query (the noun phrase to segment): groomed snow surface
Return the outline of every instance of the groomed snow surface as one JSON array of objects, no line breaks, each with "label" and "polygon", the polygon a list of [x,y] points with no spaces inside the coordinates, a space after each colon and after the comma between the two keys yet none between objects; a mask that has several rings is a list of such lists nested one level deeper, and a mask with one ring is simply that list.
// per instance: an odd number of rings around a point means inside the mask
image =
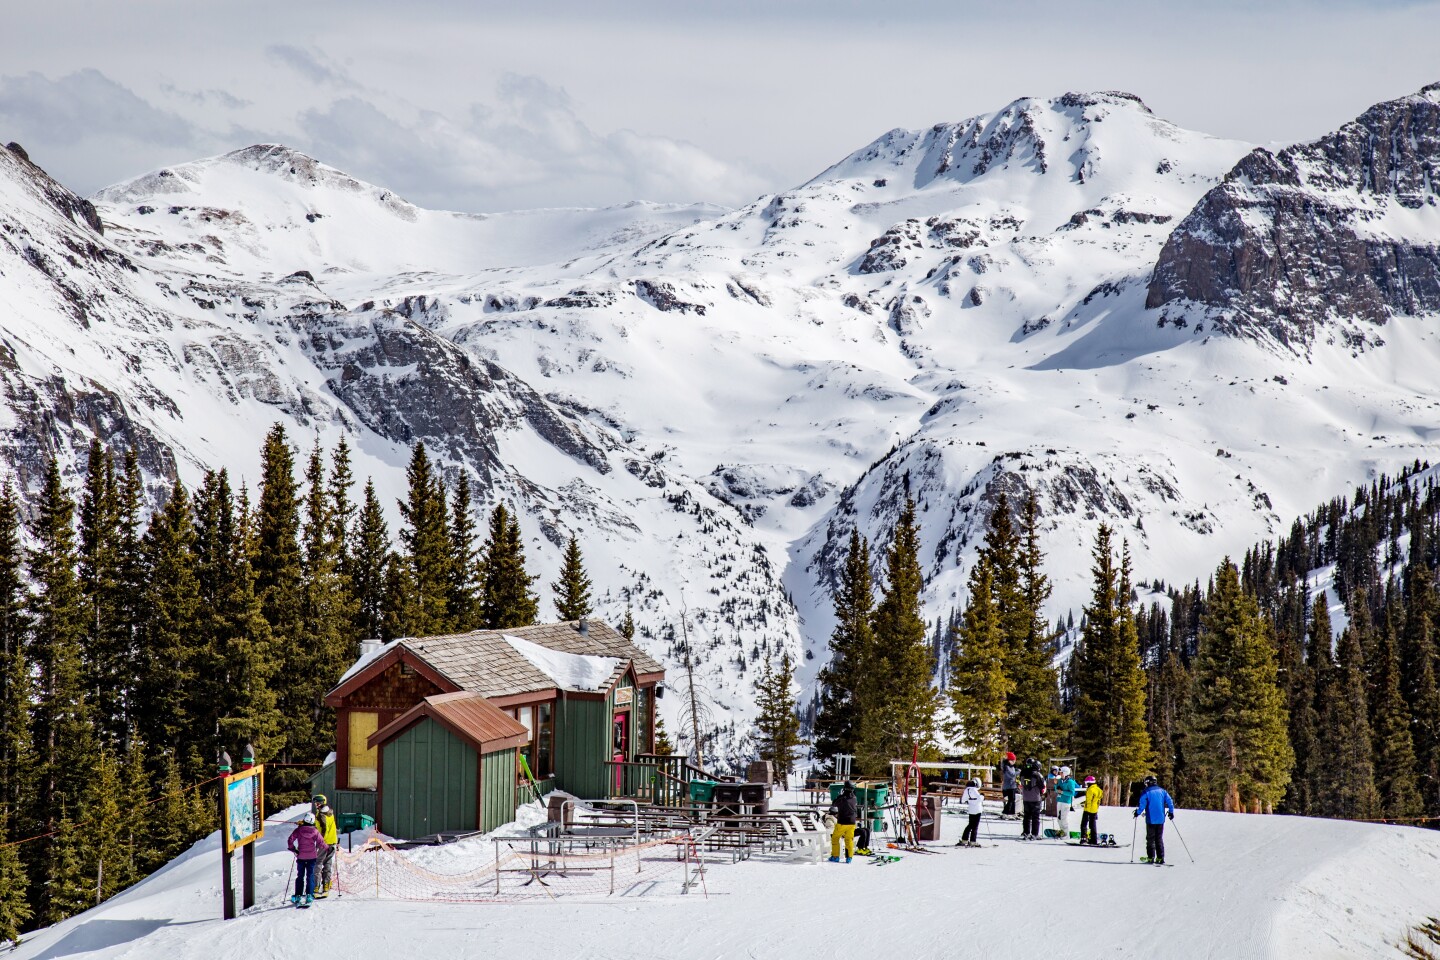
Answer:
[{"label": "groomed snow surface", "polygon": [[[1393,958],[1408,926],[1440,910],[1440,834],[1419,829],[1291,817],[1264,817],[1181,810],[1176,821],[1196,859],[1192,865],[1173,826],[1167,829],[1168,867],[1131,864],[1129,848],[1090,849],[1051,840],[1020,844],[1018,821],[984,820],[981,849],[954,849],[964,817],[947,813],[937,855],[908,854],[899,863],[801,864],[766,855],[733,865],[724,857],[707,871],[708,895],[680,895],[678,873],[643,891],[619,889],[614,896],[481,904],[414,903],[331,897],[302,912],[281,904],[291,859],[284,849],[289,825],[271,823],[257,851],[257,907],[231,922],[220,921],[218,838],[213,834],[152,877],[98,908],[28,937],[10,957],[20,960],[67,957],[314,960],[318,958],[446,960],[482,956],[559,956],[589,960],[642,957],[834,959],[841,956],[1126,958]],[[458,872],[490,859],[493,846],[482,839],[410,853],[432,869]],[[1099,828],[1128,840],[1134,822],[1128,810],[1105,808]]]}]

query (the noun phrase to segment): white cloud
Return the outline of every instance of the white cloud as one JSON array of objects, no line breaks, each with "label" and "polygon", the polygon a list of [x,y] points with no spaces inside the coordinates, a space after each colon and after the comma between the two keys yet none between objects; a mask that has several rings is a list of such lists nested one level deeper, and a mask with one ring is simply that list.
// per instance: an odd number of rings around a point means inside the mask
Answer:
[{"label": "white cloud", "polygon": [[604,134],[594,131],[578,115],[576,105],[566,92],[532,76],[508,74],[501,78],[493,101],[472,104],[464,117],[457,119],[400,104],[379,105],[367,97],[349,95],[301,113],[299,147],[355,175],[380,182],[421,205],[493,210],[540,206],[599,205],[633,200],[738,202],[760,193],[767,184],[748,170],[713,156],[690,143],[623,130]]}]

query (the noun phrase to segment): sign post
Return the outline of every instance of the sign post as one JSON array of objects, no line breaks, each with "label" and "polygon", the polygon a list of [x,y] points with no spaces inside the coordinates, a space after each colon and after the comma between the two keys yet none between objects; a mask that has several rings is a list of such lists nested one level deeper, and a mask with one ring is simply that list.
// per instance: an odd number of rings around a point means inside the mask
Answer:
[{"label": "sign post", "polygon": [[222,860],[222,882],[221,887],[223,919],[234,919],[236,915],[234,906],[231,849],[227,840],[226,789],[231,769],[231,759],[227,751],[222,750],[218,759],[217,769],[222,778],[218,797]]},{"label": "sign post", "polygon": [[[242,909],[249,909],[255,905],[255,844],[246,842],[242,850]],[[252,770],[255,766],[255,748],[248,742],[242,756],[242,771]],[[258,808],[260,812],[263,833],[263,803]],[[263,796],[263,776],[262,774],[260,791]]]},{"label": "sign post", "polygon": [[[263,836],[264,827],[263,804],[264,764],[255,765],[253,747],[247,745],[243,770],[232,775],[225,775],[221,781],[220,804],[222,851],[222,894],[225,920],[236,917],[231,864],[236,847],[242,847],[242,883],[244,908],[254,905],[254,861],[253,842]],[[222,774],[228,774],[230,759],[227,753],[222,753],[220,767]]]}]

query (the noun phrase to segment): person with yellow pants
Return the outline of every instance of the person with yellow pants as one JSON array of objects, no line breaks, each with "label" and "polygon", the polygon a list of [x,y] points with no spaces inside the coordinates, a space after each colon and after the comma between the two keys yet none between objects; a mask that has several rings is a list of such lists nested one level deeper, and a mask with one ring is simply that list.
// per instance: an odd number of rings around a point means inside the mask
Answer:
[{"label": "person with yellow pants", "polygon": [[333,811],[323,795],[316,795],[311,801],[316,813],[316,823],[328,847],[327,853],[322,854],[321,861],[317,866],[316,899],[326,898],[333,884],[333,874],[338,838],[337,824]]},{"label": "person with yellow pants", "polygon": [[845,848],[844,862],[851,863],[853,857],[856,827],[859,817],[859,808],[854,789],[853,783],[847,780],[843,785],[841,793],[830,806],[829,813],[837,819],[831,835],[831,855],[828,862],[839,863],[842,840]]}]

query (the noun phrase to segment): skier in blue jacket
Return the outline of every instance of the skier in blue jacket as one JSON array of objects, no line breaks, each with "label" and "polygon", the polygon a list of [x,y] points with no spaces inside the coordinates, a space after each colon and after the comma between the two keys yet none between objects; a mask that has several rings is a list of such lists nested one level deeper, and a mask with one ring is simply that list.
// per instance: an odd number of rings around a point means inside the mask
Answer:
[{"label": "skier in blue jacket", "polygon": [[1164,825],[1167,817],[1173,821],[1175,808],[1171,797],[1166,790],[1159,786],[1154,776],[1147,776],[1144,781],[1145,789],[1141,795],[1134,815],[1138,818],[1144,813],[1146,820],[1147,829],[1146,840],[1146,855],[1141,862],[1163,864],[1165,860],[1163,837]]}]

